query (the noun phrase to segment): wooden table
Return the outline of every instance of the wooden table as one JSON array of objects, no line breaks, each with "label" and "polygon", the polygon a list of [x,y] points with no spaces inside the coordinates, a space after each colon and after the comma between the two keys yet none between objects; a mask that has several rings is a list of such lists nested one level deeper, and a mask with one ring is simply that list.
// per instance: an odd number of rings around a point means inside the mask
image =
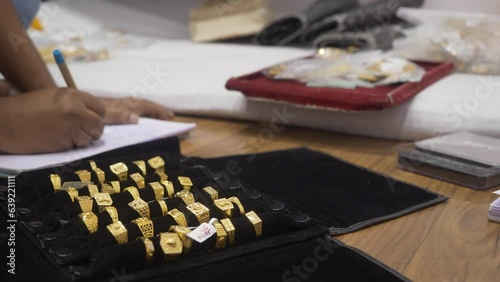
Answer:
[{"label": "wooden table", "polygon": [[314,130],[286,127],[280,129],[267,123],[252,123],[182,116],[175,119],[180,122],[197,122],[197,128],[181,144],[182,153],[189,156],[211,157],[260,152],[304,146],[333,155],[352,163],[357,164],[444,195],[450,198],[447,202],[350,234],[338,236],[340,240],[369,254],[411,279],[417,281],[500,281],[500,224],[489,223],[486,218],[489,205],[496,197],[490,191],[477,191],[396,169],[396,146],[402,142],[353,136]]}]

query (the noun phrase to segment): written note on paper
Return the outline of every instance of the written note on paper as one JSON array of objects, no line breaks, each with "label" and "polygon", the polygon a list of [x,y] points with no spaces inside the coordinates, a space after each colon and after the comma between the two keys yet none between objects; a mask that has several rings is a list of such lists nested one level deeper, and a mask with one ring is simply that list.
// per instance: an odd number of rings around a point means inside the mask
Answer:
[{"label": "written note on paper", "polygon": [[138,124],[128,125],[118,125],[106,126],[102,137],[96,141],[90,147],[55,153],[27,155],[7,155],[0,154],[0,171],[7,172],[11,174],[18,173],[22,171],[31,170],[63,164],[84,158],[122,147],[155,140],[156,139],[180,135],[188,132],[194,128],[196,124],[164,121],[144,118],[141,118]]}]

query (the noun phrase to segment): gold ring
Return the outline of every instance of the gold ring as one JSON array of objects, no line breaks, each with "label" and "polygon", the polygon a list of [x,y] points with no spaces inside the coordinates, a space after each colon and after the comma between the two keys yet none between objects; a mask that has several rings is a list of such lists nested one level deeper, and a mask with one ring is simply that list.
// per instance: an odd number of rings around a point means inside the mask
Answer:
[{"label": "gold ring", "polygon": [[153,223],[149,218],[141,217],[131,221],[137,225],[144,237],[149,238],[154,237],[154,227]]},{"label": "gold ring", "polygon": [[189,211],[195,215],[201,225],[203,223],[208,223],[210,219],[210,213],[209,209],[202,204],[198,202],[191,204],[186,207]]},{"label": "gold ring", "polygon": [[165,200],[157,200],[158,203],[162,211],[162,216],[165,216],[167,214],[168,210],[167,204],[166,204]]},{"label": "gold ring", "polygon": [[183,243],[180,238],[178,234],[174,233],[160,233],[160,245],[164,254],[165,260],[167,262],[172,260],[176,258],[183,253]]},{"label": "gold ring", "polygon": [[216,240],[215,249],[220,249],[225,248],[227,241],[228,234],[222,224],[218,222],[214,222],[214,224],[213,224],[216,230],[217,237]]},{"label": "gold ring", "polygon": [[132,163],[136,165],[140,170],[141,171],[143,176],[146,176],[147,174],[145,162],[141,160],[137,160],[139,161],[133,161]]},{"label": "gold ring", "polygon": [[66,189],[66,191],[68,194],[72,202],[74,202],[75,198],[78,197],[79,193],[78,190],[73,187],[70,187]]},{"label": "gold ring", "polygon": [[229,200],[225,198],[221,198],[214,201],[214,205],[223,212],[226,217],[231,218],[232,216],[232,211],[234,207],[233,203]]},{"label": "gold ring", "polygon": [[153,190],[155,195],[155,199],[158,200],[160,200],[164,198],[164,190],[165,190],[163,186],[158,182],[152,182],[148,184],[150,185],[150,186]]},{"label": "gold ring", "polygon": [[176,222],[179,225],[187,227],[188,226],[186,218],[184,214],[177,209],[173,209],[169,211],[168,212],[168,213]]},{"label": "gold ring", "polygon": [[181,240],[183,245],[183,252],[185,255],[189,254],[192,247],[193,241],[189,236],[186,235],[192,231],[188,227],[176,225],[170,227],[169,231],[171,231],[177,234]]},{"label": "gold ring", "polygon": [[91,212],[92,212],[93,204],[93,200],[91,197],[87,196],[77,196],[76,199],[78,202],[80,206],[82,213]]},{"label": "gold ring", "polygon": [[106,183],[102,183],[101,186],[101,192],[110,194],[114,194],[119,193],[119,189],[117,193],[116,190],[112,185]]},{"label": "gold ring", "polygon": [[193,185],[193,184],[190,178],[188,177],[179,176],[178,179],[179,183],[183,186],[185,190],[190,191],[190,190]]},{"label": "gold ring", "polygon": [[145,263],[146,266],[151,264],[153,261],[155,250],[154,244],[153,243],[150,239],[142,237],[140,237],[136,239],[139,240],[140,240],[144,243],[145,249],[146,254]]},{"label": "gold ring", "polygon": [[83,212],[85,213],[81,213],[79,216],[82,220],[86,226],[89,233],[90,234],[91,234],[95,233],[98,229],[98,217],[92,212]]},{"label": "gold ring", "polygon": [[113,187],[113,188],[115,192],[115,193],[119,193],[121,189],[121,186],[119,181],[112,181],[108,183]]},{"label": "gold ring", "polygon": [[164,160],[159,156],[155,156],[157,157],[152,158],[147,161],[150,167],[157,171],[165,172],[164,165],[165,167],[165,163]]},{"label": "gold ring", "polygon": [[118,222],[119,218],[118,212],[116,208],[111,206],[109,207],[105,207],[104,210],[105,211],[107,212],[112,220],[113,224],[114,223]]},{"label": "gold ring", "polygon": [[131,186],[127,188],[126,188],[123,190],[124,192],[127,191],[131,194],[134,200],[136,200],[140,198],[140,194],[137,188],[132,186]]},{"label": "gold ring", "polygon": [[212,201],[214,201],[218,199],[218,191],[213,188],[214,187],[208,186],[206,187],[204,187],[203,190],[211,197]]},{"label": "gold ring", "polygon": [[99,211],[103,211],[106,207],[108,207],[112,206],[113,202],[112,198],[111,197],[108,193],[96,193],[94,196],[94,200],[95,200],[99,208]]},{"label": "gold ring", "polygon": [[161,171],[155,171],[155,173],[158,177],[160,181],[167,181],[168,179],[168,175]]},{"label": "gold ring", "polygon": [[227,237],[229,242],[229,246],[233,246],[235,242],[235,227],[231,221],[230,219],[224,219],[220,220],[220,222],[223,226],[225,230],[227,233]]},{"label": "gold ring", "polygon": [[245,215],[250,222],[251,222],[254,227],[255,233],[257,237],[261,236],[262,234],[262,221],[258,215],[253,211],[251,211],[245,214]]},{"label": "gold ring", "polygon": [[161,181],[161,182],[165,187],[167,191],[167,195],[169,199],[170,198],[174,196],[175,192],[173,184],[171,181]]},{"label": "gold ring", "polygon": [[137,188],[141,189],[145,188],[145,180],[143,176],[139,173],[135,173],[128,176],[137,184]]},{"label": "gold ring", "polygon": [[81,182],[91,182],[91,175],[90,171],[86,170],[79,170],[74,172],[76,174],[77,174]]},{"label": "gold ring", "polygon": [[92,184],[88,184],[87,186],[89,193],[90,197],[92,197],[93,198],[95,194],[99,192],[98,187],[96,185]]},{"label": "gold ring", "polygon": [[175,194],[175,197],[178,197],[182,199],[185,203],[187,205],[193,204],[195,202],[194,195],[190,192],[186,190],[184,190]]},{"label": "gold ring", "polygon": [[122,162],[118,162],[120,163],[117,163],[110,165],[110,170],[117,176],[120,181],[126,181],[127,179],[128,167]]},{"label": "gold ring", "polygon": [[140,198],[138,198],[133,201],[128,203],[128,205],[132,208],[138,213],[140,217],[146,218],[150,218],[150,209],[148,203],[143,200]]},{"label": "gold ring", "polygon": [[123,244],[128,242],[128,231],[122,223],[121,221],[118,221],[114,223],[106,226],[109,231],[113,236],[118,244]]},{"label": "gold ring", "polygon": [[53,186],[55,192],[60,191],[61,187],[61,179],[59,175],[55,174],[50,174],[50,176],[49,176]]},{"label": "gold ring", "polygon": [[89,164],[92,170],[95,171],[97,168],[98,170],[98,168],[94,160],[89,160]]},{"label": "gold ring", "polygon": [[230,197],[229,200],[233,203],[237,205],[239,209],[241,215],[245,214],[245,210],[239,199],[236,197]]},{"label": "gold ring", "polygon": [[96,173],[99,183],[104,183],[105,181],[105,172],[99,168],[95,168],[97,169],[94,169],[95,174]]}]

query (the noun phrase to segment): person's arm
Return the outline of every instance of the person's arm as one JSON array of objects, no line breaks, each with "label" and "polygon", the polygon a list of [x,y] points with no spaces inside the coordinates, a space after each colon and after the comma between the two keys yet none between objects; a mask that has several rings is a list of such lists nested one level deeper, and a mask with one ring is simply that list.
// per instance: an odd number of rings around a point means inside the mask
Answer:
[{"label": "person's arm", "polygon": [[11,0],[0,0],[0,72],[8,81],[22,92],[26,92],[43,89],[57,87],[35,46],[26,33]]}]

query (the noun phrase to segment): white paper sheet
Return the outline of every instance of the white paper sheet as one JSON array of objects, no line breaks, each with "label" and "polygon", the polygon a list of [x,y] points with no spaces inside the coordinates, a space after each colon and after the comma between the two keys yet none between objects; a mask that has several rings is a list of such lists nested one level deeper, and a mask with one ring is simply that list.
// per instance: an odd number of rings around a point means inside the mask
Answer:
[{"label": "white paper sheet", "polygon": [[164,121],[144,118],[141,118],[138,124],[128,125],[120,125],[106,126],[102,137],[91,146],[84,148],[62,152],[45,154],[25,155],[0,155],[0,170],[7,174],[16,174],[22,171],[31,170],[58,165],[89,157],[100,153],[127,146],[151,141],[162,138],[180,135],[188,132],[196,126],[194,123],[184,123]]}]

